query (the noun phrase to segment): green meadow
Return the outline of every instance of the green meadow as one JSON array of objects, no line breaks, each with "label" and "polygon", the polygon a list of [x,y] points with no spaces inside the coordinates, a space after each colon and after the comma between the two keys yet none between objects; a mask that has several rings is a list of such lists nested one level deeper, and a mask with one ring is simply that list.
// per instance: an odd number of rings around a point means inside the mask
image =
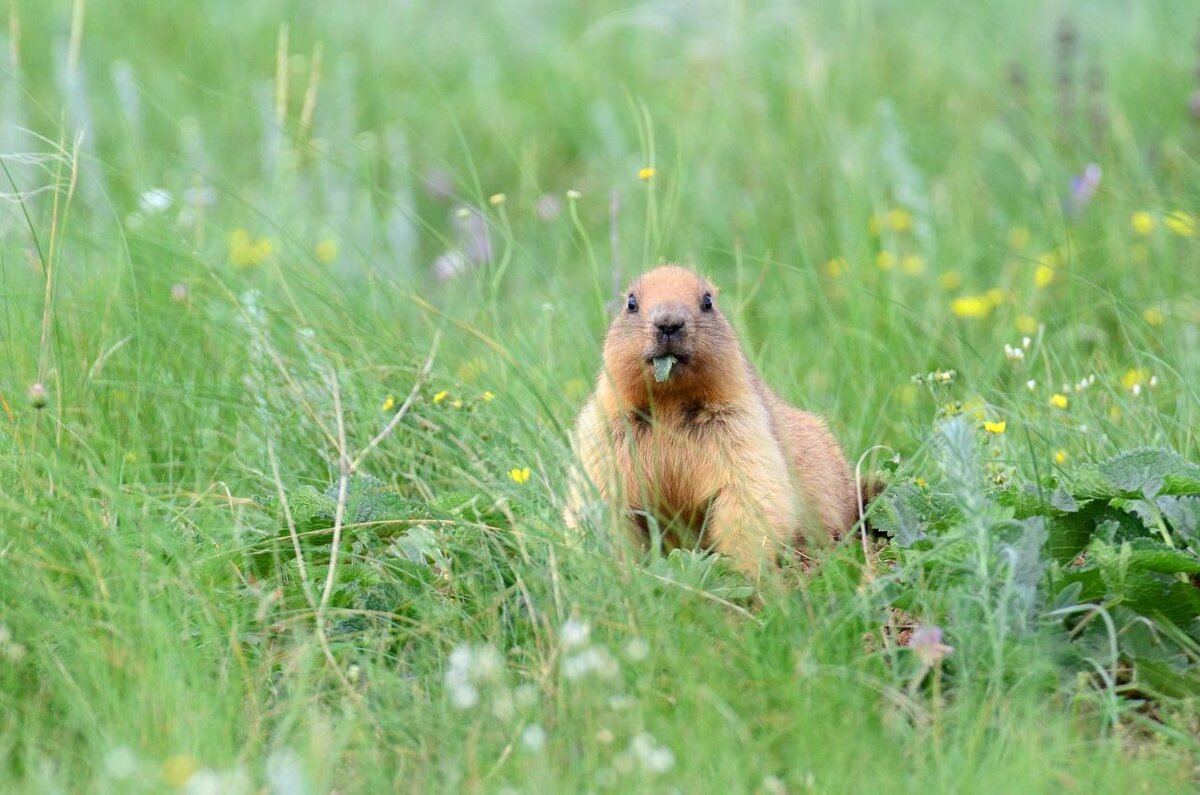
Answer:
[{"label": "green meadow", "polygon": [[[17,793],[879,793],[1184,792],[1200,787],[1200,20],[1194,2],[870,0],[810,2],[295,0],[9,0],[0,14],[0,276],[0,791]],[[890,484],[871,510],[874,529],[754,584],[702,550],[615,555],[616,518],[599,510],[581,537],[562,523],[569,427],[598,375],[602,336],[630,278],[660,262],[685,262],[711,278],[751,360],[779,395],[826,418],[853,461]]]}]

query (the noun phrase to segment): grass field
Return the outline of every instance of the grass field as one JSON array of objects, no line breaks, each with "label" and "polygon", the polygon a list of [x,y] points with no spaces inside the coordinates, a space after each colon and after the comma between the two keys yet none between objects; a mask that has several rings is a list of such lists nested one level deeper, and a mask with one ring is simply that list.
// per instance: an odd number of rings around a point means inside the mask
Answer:
[{"label": "grass field", "polygon": [[[1200,440],[1200,18],[1193,2],[669,2],[307,2],[303,0],[10,0],[0,76],[0,737],[0,790],[15,792],[349,793],[354,792],[1186,792],[1200,786],[1200,624],[1196,623]],[[600,341],[621,282],[661,260],[690,263],[713,278],[750,357],[781,396],[826,416],[853,458],[890,473],[892,546],[829,549],[813,572],[790,570],[756,588],[700,553],[620,563],[609,550],[606,517],[581,542],[561,524],[568,429],[600,366]],[[1095,491],[1114,454],[1159,446],[1131,488]],[[1167,564],[1139,570],[1152,541]]]}]

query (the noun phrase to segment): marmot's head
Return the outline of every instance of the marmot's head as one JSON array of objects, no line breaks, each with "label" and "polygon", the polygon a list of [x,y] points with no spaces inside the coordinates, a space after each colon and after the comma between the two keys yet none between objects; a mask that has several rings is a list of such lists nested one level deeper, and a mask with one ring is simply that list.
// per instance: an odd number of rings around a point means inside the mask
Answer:
[{"label": "marmot's head", "polygon": [[626,290],[624,305],[609,329],[604,350],[605,365],[622,397],[634,404],[642,403],[651,392],[657,399],[673,395],[699,398],[716,396],[741,388],[744,370],[739,344],[732,328],[717,306],[715,288],[694,272],[680,266],[663,266],[642,275]]}]

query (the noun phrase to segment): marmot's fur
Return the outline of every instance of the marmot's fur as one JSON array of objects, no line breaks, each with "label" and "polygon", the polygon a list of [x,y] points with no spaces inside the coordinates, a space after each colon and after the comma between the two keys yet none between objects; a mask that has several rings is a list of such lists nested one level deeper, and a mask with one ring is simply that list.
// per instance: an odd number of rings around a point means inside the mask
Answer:
[{"label": "marmot's fur", "polygon": [[667,546],[695,542],[726,555],[741,569],[751,571],[802,544],[812,533],[837,539],[857,521],[859,503],[855,483],[841,447],[818,416],[789,406],[765,385],[744,355],[734,331],[716,305],[716,289],[690,269],[667,265],[644,274],[629,288],[622,310],[611,326],[604,345],[604,367],[571,435],[578,462],[570,482],[565,519],[571,528],[580,525],[582,509],[596,490],[617,509],[628,512],[630,530],[644,543],[653,516]]}]

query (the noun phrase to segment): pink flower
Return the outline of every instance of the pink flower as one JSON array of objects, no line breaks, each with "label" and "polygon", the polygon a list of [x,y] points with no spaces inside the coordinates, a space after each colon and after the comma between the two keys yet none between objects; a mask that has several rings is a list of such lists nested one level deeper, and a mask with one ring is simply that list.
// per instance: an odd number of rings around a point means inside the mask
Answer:
[{"label": "pink flower", "polygon": [[923,664],[930,666],[938,662],[944,657],[953,653],[954,647],[947,645],[943,643],[943,632],[941,628],[935,625],[921,626],[914,630],[908,644]]}]

